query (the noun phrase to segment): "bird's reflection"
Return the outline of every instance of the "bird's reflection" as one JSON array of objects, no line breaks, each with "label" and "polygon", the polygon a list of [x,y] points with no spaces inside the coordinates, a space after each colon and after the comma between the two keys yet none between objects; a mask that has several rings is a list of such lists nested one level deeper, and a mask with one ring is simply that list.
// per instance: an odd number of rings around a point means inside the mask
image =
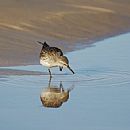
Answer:
[{"label": "bird's reflection", "polygon": [[68,101],[69,97],[69,93],[74,87],[74,85],[73,85],[69,88],[65,90],[63,87],[62,83],[61,81],[59,87],[54,85],[51,85],[51,81],[50,79],[48,86],[49,87],[44,88],[44,89],[41,93],[40,98],[42,103],[44,107],[57,108],[61,106],[64,102]]}]

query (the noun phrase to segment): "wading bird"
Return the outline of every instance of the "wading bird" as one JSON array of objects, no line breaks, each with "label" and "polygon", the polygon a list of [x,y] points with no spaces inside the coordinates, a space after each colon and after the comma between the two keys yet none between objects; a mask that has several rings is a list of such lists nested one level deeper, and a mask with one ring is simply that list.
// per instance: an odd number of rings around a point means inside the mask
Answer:
[{"label": "wading bird", "polygon": [[40,54],[40,64],[48,68],[48,69],[50,76],[51,79],[52,75],[50,69],[50,68],[55,67],[59,67],[59,68],[61,72],[63,68],[68,68],[74,75],[74,71],[70,68],[69,63],[69,61],[67,57],[63,55],[63,54],[62,50],[56,47],[50,47],[45,41],[44,43],[39,41],[36,41],[43,46],[42,47]]}]

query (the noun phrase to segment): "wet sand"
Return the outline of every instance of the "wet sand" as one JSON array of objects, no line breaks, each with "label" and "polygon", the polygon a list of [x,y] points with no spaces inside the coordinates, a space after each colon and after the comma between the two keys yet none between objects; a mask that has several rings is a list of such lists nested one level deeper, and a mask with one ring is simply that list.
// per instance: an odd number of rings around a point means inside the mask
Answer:
[{"label": "wet sand", "polygon": [[27,0],[29,1],[23,0],[19,1],[13,0],[0,0],[0,61],[0,66],[25,65],[35,64],[39,64],[39,53],[41,46],[37,45],[36,42],[38,40],[44,41],[44,40],[48,41],[50,45],[57,46],[65,52],[73,51],[74,50],[83,48],[89,44],[102,39],[116,35],[122,33],[130,31],[130,1],[128,0],[122,1],[124,0],[99,0],[101,1],[96,0],[92,1],[93,0],[52,0]]},{"label": "wet sand", "polygon": [[[0,78],[0,129],[3,130],[11,129],[16,130],[20,129],[29,130],[29,129],[34,130],[42,130],[44,129],[53,130],[54,128],[58,130],[84,130],[89,129],[94,130],[98,129],[103,130],[124,130],[122,129],[129,130],[130,128],[130,111],[130,68],[130,57],[129,53],[130,47],[130,34],[125,34],[99,42],[94,44],[95,46],[81,50],[72,52],[67,54],[70,60],[70,63],[76,74],[72,75],[69,70],[65,70],[62,72],[56,69],[52,70],[54,74],[51,83],[52,86],[59,86],[61,82],[65,90],[70,89],[73,85],[73,89],[74,90],[70,91],[68,100],[62,104],[59,108],[49,108],[43,107],[40,97],[46,87],[47,88],[49,85],[49,75],[20,75],[22,76],[14,75],[1,75]],[[47,69],[39,65],[28,65],[30,66],[25,66],[5,67],[0,69],[8,69],[30,71],[34,70],[46,73]]]},{"label": "wet sand", "polygon": [[10,69],[0,69],[0,75],[44,75],[48,73],[45,73],[37,71],[30,71],[24,70]]}]

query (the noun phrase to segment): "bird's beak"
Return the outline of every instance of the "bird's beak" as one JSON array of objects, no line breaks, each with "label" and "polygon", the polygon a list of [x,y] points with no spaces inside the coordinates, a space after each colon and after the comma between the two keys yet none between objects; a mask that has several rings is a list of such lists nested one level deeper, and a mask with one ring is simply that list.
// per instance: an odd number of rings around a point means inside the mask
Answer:
[{"label": "bird's beak", "polygon": [[67,66],[68,69],[74,74],[75,74],[74,71],[69,67],[71,66]]}]

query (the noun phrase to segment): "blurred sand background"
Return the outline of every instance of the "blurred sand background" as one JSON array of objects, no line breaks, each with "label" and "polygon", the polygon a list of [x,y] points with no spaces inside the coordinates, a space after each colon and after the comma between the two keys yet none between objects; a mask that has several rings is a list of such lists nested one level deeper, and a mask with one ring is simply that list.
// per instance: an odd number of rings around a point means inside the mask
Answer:
[{"label": "blurred sand background", "polygon": [[79,48],[79,49],[86,45],[102,39],[130,31],[130,0],[0,0],[0,66],[22,65],[35,64],[39,64],[39,52],[42,47],[35,42],[39,40],[42,41],[46,40],[50,44],[54,46],[58,46],[66,52],[68,51],[72,51]]}]

